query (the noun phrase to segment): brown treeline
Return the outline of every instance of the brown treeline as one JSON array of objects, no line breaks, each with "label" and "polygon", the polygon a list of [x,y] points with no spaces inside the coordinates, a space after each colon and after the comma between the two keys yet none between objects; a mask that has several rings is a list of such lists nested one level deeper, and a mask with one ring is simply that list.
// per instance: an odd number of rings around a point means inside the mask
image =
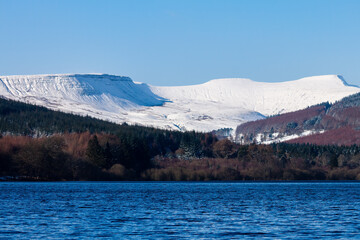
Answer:
[{"label": "brown treeline", "polygon": [[2,179],[19,180],[50,180],[54,181],[67,180],[138,180],[171,181],[200,181],[223,180],[360,180],[360,152],[359,146],[322,146],[301,144],[286,144],[258,145],[254,144],[246,145],[239,145],[227,140],[218,141],[210,135],[202,135],[201,139],[197,141],[195,135],[189,134],[174,149],[165,146],[166,151],[159,152],[153,150],[159,143],[154,139],[150,142],[141,140],[140,138],[124,139],[120,136],[105,134],[92,134],[88,132],[56,135],[50,137],[34,138],[22,136],[5,136],[0,139],[0,172]]}]

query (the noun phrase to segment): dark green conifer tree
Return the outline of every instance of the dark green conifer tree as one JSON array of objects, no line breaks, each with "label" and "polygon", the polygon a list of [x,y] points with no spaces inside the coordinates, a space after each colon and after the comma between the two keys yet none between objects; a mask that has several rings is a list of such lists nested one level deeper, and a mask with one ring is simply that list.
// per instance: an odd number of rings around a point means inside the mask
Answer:
[{"label": "dark green conifer tree", "polygon": [[86,152],[86,155],[90,163],[100,168],[102,168],[106,167],[106,159],[104,150],[100,145],[99,143],[96,135],[95,134],[93,138],[89,140]]}]

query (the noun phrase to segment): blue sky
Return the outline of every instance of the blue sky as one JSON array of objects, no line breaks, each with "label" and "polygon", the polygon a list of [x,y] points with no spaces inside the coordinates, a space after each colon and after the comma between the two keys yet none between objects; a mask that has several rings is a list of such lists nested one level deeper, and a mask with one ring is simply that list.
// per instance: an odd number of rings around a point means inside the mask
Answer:
[{"label": "blue sky", "polygon": [[56,73],[81,73],[96,72],[130,76],[133,80],[156,85],[182,85],[202,83],[215,78],[237,77],[250,78],[256,81],[274,82],[292,80],[307,76],[327,74],[342,74],[349,83],[360,85],[360,1],[354,0],[303,0],[299,1],[291,0],[233,0],[203,0],[130,0],[126,1],[114,0],[83,1],[79,0],[51,0],[37,1],[0,0],[0,75]]}]

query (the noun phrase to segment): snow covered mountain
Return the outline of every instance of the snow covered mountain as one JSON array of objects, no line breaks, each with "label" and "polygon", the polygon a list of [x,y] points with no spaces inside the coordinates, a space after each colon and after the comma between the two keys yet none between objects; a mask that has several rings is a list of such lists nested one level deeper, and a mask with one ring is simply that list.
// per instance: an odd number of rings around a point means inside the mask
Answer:
[{"label": "snow covered mountain", "polygon": [[265,116],[283,113],[297,110],[326,101],[333,102],[356,92],[360,92],[360,88],[348,85],[341,76],[331,75],[311,77],[289,82],[273,83],[254,82],[248,79],[217,79],[199,85],[172,87],[159,87],[133,82],[130,78],[103,74],[54,74],[50,75],[10,76],[0,76],[0,96],[11,99],[44,106],[53,109],[75,114],[86,115],[118,123],[138,124],[171,129],[209,131],[224,128],[231,128],[235,129],[237,125],[248,121],[265,118]]}]

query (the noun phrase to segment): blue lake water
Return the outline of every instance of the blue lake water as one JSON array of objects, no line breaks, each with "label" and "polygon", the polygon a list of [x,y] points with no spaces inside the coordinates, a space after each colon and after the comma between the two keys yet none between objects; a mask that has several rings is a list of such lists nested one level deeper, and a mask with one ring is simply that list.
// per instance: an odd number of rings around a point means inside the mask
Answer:
[{"label": "blue lake water", "polygon": [[239,183],[225,182],[207,183],[163,182],[72,182],[47,183],[2,182],[0,186],[0,239],[37,239],[41,238],[68,239],[102,238],[107,239],[231,239],[246,238],[255,239],[259,238],[278,239],[341,239],[360,238],[360,182],[320,182],[298,183],[293,182],[275,183]]}]

